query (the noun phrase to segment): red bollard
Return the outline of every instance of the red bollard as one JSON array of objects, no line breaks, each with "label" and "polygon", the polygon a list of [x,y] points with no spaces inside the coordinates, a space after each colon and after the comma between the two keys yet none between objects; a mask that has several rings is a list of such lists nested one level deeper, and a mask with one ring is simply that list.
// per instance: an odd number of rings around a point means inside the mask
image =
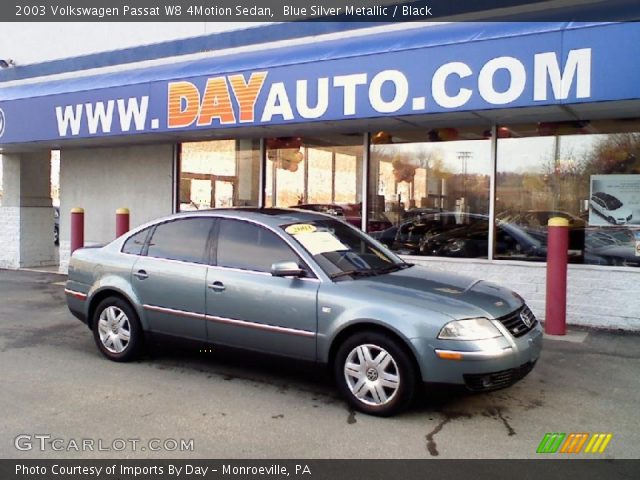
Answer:
[{"label": "red bollard", "polygon": [[116,238],[128,232],[130,228],[130,214],[129,209],[125,208],[118,208],[116,211]]},{"label": "red bollard", "polygon": [[548,228],[547,263],[546,296],[546,306],[545,333],[552,335],[566,335],[566,312],[567,278],[568,248],[569,244],[568,219],[555,217],[549,219]]},{"label": "red bollard", "polygon": [[75,207],[71,209],[71,255],[76,250],[84,247],[84,209],[82,208]]}]

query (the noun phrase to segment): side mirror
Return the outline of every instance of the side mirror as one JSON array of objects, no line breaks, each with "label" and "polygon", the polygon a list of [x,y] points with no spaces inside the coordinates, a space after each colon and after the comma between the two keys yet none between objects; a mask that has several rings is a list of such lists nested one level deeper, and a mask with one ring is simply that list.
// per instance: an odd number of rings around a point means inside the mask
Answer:
[{"label": "side mirror", "polygon": [[275,277],[300,277],[304,275],[304,272],[296,262],[292,261],[283,261],[281,262],[277,262],[272,264],[271,271],[271,275]]}]

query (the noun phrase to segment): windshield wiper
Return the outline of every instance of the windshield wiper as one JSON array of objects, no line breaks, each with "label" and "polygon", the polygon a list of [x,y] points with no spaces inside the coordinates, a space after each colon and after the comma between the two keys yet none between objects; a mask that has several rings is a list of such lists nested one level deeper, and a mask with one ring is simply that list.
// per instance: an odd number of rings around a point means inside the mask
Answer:
[{"label": "windshield wiper", "polygon": [[344,276],[365,277],[370,276],[374,276],[395,271],[402,270],[410,267],[414,265],[410,263],[401,263],[387,266],[376,269],[362,270],[351,270],[335,273],[328,276],[332,279],[339,278]]},{"label": "windshield wiper", "polygon": [[334,279],[346,276],[363,277],[377,275],[377,272],[374,270],[350,270],[346,271],[339,272],[329,275],[330,279]]},{"label": "windshield wiper", "polygon": [[399,264],[395,264],[388,266],[375,269],[375,273],[377,274],[390,273],[396,271],[402,270],[410,267],[414,265],[410,263],[401,263]]}]

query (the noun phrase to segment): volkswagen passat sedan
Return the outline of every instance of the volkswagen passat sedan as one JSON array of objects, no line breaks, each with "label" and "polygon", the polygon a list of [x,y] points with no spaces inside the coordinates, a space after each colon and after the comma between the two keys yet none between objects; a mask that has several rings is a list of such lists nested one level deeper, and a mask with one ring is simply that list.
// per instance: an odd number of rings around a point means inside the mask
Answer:
[{"label": "volkswagen passat sedan", "polygon": [[487,282],[434,271],[404,262],[381,244],[336,217],[307,211],[276,209],[227,209],[181,213],[146,224],[103,247],[77,250],[71,257],[66,293],[70,311],[90,327],[99,350],[112,361],[134,360],[149,332],[260,351],[329,364],[342,393],[355,408],[374,415],[391,415],[409,404],[420,382],[463,384],[473,390],[488,390],[509,386],[529,373],[541,353],[541,327],[520,296],[509,290]]}]

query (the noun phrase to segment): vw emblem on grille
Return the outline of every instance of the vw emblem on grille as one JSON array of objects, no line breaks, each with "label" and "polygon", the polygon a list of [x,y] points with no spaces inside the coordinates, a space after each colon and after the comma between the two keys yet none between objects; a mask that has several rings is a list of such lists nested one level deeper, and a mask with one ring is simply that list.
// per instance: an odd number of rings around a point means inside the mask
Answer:
[{"label": "vw emblem on grille", "polygon": [[5,116],[4,112],[0,107],[0,137],[2,137],[4,133],[6,120],[5,122]]},{"label": "vw emblem on grille", "polygon": [[533,314],[528,310],[524,310],[520,313],[520,317],[522,321],[527,328],[530,328],[533,323],[534,317],[533,319]]}]

